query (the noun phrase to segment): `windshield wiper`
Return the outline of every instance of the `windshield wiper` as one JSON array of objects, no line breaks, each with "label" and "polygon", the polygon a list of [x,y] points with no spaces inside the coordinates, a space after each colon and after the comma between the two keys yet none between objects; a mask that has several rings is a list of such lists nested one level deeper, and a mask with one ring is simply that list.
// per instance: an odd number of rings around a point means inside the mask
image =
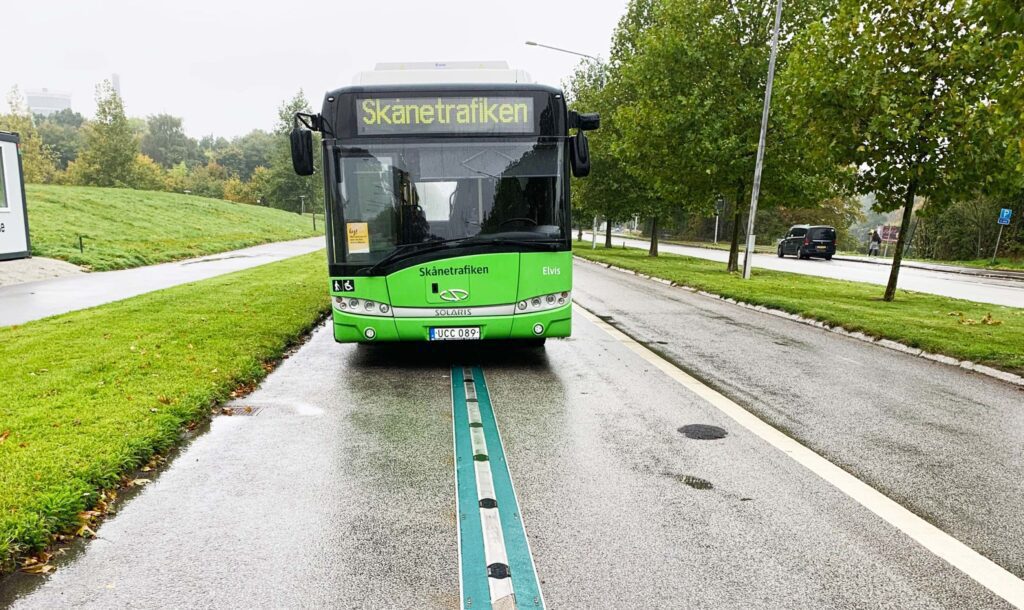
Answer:
[{"label": "windshield wiper", "polygon": [[548,239],[529,239],[501,237],[496,236],[488,239],[472,239],[472,244],[501,245],[530,246],[554,246],[561,245],[565,242],[560,239],[546,238]]},{"label": "windshield wiper", "polygon": [[365,267],[359,270],[359,273],[366,272],[371,275],[384,266],[401,258],[406,254],[410,254],[435,250],[450,244],[468,239],[464,237],[444,240],[435,240],[399,245],[386,256],[369,267]]}]

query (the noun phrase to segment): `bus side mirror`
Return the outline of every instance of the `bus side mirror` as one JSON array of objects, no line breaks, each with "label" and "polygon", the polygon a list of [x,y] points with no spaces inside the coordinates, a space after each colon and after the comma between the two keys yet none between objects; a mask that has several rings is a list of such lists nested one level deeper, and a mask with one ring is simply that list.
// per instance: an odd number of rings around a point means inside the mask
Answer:
[{"label": "bus side mirror", "polygon": [[571,169],[574,176],[580,178],[588,176],[591,168],[589,145],[588,139],[583,131],[579,130],[575,136],[569,140]]},{"label": "bus side mirror", "polygon": [[600,115],[597,113],[582,113],[578,115],[578,128],[583,131],[596,130],[600,128]]},{"label": "bus side mirror", "polygon": [[290,134],[291,152],[294,170],[298,175],[307,176],[314,174],[312,131],[295,126]]}]

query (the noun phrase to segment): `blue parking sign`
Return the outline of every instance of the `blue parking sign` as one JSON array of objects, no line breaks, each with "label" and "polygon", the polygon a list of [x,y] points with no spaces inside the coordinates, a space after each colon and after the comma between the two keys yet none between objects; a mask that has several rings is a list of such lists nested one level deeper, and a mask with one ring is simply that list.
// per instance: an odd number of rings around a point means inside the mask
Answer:
[{"label": "blue parking sign", "polygon": [[998,221],[998,224],[1003,225],[1009,225],[1012,214],[1012,210],[1007,208],[1001,209]]}]

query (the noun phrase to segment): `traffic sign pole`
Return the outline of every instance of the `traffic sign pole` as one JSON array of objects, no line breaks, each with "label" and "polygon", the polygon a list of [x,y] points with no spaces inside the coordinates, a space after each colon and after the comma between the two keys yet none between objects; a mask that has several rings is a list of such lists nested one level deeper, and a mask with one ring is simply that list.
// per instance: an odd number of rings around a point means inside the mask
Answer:
[{"label": "traffic sign pole", "polygon": [[992,259],[991,264],[995,264],[997,256],[999,244],[1001,239],[1001,234],[1004,226],[1009,224],[1012,216],[1012,209],[1008,208],[1004,208],[999,211],[1001,212],[997,221],[999,225],[999,231],[997,235],[997,239]]},{"label": "traffic sign pole", "polygon": [[996,262],[997,254],[1003,228],[1004,224],[999,224],[999,231],[997,236],[997,240],[991,263],[993,266]]}]

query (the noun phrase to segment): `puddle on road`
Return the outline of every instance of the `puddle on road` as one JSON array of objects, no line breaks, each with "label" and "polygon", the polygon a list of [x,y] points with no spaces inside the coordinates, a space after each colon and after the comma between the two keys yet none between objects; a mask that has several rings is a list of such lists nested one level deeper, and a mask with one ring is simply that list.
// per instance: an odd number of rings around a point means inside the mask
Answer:
[{"label": "puddle on road", "polygon": [[718,440],[726,437],[729,433],[724,429],[713,425],[697,424],[681,426],[678,431],[688,438],[696,440]]},{"label": "puddle on road", "polygon": [[231,256],[226,256],[206,258],[199,260],[187,261],[180,263],[183,266],[218,261],[234,259],[241,258],[251,258],[251,255],[229,255]]}]

